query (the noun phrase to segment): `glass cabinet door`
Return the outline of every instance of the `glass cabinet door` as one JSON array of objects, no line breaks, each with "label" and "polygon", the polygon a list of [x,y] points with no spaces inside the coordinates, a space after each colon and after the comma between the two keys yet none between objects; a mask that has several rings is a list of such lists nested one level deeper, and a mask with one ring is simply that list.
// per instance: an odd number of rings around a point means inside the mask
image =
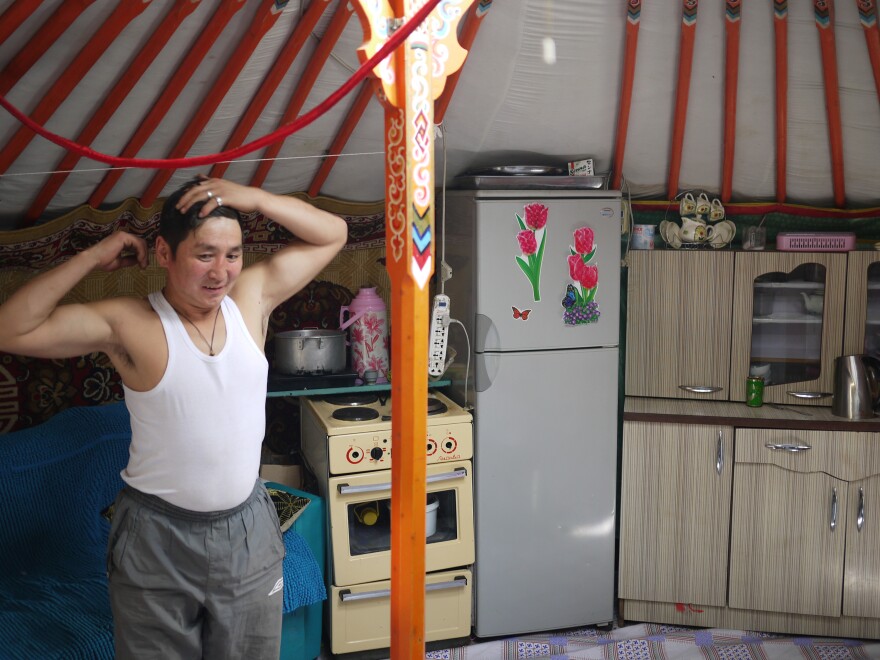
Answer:
[{"label": "glass cabinet door", "polygon": [[808,263],[799,266],[790,272],[769,272],[755,277],[753,289],[753,310],[749,375],[763,377],[765,385],[776,385],[814,380],[819,377],[821,370],[823,323],[826,283],[826,269],[822,264]]},{"label": "glass cabinet door", "polygon": [[880,262],[870,264],[867,270],[867,296],[866,315],[864,333],[864,353],[875,357],[880,358]]}]

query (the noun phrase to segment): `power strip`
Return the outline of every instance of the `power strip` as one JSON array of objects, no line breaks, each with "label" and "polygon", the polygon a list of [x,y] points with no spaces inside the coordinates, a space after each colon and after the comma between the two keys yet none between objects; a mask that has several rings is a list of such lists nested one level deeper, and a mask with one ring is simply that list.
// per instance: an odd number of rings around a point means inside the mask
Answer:
[{"label": "power strip", "polygon": [[430,376],[438,377],[442,375],[446,368],[445,364],[450,317],[450,302],[449,297],[443,294],[438,294],[434,296],[429,339],[429,351],[428,372]]}]

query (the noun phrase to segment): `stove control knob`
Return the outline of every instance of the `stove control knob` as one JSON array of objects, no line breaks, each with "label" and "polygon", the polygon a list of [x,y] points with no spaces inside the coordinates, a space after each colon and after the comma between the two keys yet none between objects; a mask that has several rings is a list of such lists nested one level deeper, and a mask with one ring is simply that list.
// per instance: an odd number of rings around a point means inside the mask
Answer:
[{"label": "stove control knob", "polygon": [[442,448],[444,452],[449,453],[453,452],[457,447],[457,441],[453,437],[449,436],[442,444]]},{"label": "stove control knob", "polygon": [[363,452],[360,448],[352,446],[348,450],[346,456],[347,460],[352,464],[356,464],[363,460],[364,456]]},{"label": "stove control knob", "polygon": [[384,457],[384,453],[381,447],[373,447],[370,451],[370,456],[373,460],[378,461],[382,460]]},{"label": "stove control knob", "polygon": [[437,443],[434,439],[429,437],[427,440],[426,455],[431,456],[436,452],[438,447]]}]

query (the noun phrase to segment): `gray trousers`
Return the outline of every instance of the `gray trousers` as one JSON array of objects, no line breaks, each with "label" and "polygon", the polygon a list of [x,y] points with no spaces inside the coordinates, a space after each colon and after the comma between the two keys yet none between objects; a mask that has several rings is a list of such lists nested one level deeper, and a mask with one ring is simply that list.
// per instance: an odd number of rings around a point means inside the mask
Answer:
[{"label": "gray trousers", "polygon": [[274,506],[263,485],[258,481],[249,499],[234,509],[209,513],[191,512],[126,486],[116,500],[108,547],[107,563],[117,659],[177,658],[236,659],[278,659],[280,651],[284,547]]}]

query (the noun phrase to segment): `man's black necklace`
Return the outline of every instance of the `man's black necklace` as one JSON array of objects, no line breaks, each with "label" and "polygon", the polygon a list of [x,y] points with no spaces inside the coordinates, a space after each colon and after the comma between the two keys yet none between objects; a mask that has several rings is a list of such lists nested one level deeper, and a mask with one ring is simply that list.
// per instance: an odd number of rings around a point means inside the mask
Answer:
[{"label": "man's black necklace", "polygon": [[182,312],[174,308],[177,313],[184,319],[190,323],[204,342],[208,347],[210,357],[215,355],[213,347],[216,329],[217,321],[219,317],[220,310],[220,306],[218,306],[213,325],[210,343],[206,338],[193,321],[186,315]]}]

